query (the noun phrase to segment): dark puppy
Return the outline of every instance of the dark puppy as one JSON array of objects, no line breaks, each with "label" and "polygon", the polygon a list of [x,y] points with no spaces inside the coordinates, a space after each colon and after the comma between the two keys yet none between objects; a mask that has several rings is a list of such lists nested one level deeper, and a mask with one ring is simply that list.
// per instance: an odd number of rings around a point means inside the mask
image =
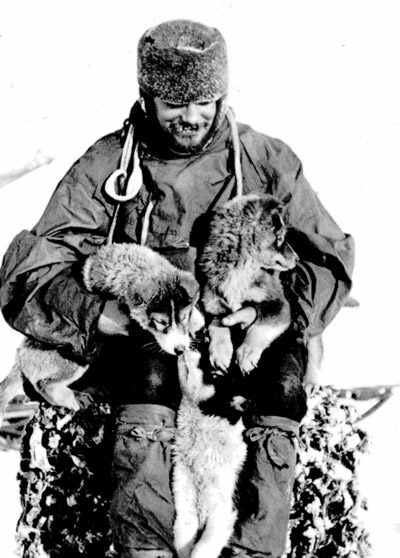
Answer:
[{"label": "dark puppy", "polygon": [[281,215],[284,205],[288,203],[290,196],[282,201],[271,195],[258,195],[252,194],[235,198],[216,211],[210,224],[209,236],[205,247],[199,259],[199,268],[203,276],[204,284],[202,299],[206,313],[211,319],[217,317],[210,323],[210,360],[213,367],[217,370],[227,371],[231,363],[234,351],[229,329],[223,326],[221,318],[247,305],[254,307],[257,313],[256,321],[247,329],[243,342],[236,351],[236,360],[243,373],[248,373],[255,368],[264,350],[289,327],[291,319],[289,304],[285,297],[280,279],[280,272],[294,268],[297,262],[297,256],[285,239],[286,228]]}]

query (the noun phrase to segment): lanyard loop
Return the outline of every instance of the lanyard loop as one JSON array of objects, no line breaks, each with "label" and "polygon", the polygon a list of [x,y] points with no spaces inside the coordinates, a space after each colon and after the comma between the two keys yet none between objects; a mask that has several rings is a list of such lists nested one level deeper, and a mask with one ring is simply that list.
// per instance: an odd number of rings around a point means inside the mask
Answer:
[{"label": "lanyard loop", "polygon": [[[132,200],[139,192],[142,186],[142,177],[140,169],[137,140],[135,143],[134,130],[134,125],[130,123],[124,144],[119,168],[112,173],[105,183],[105,191],[107,195],[117,202],[112,219],[106,242],[108,244],[112,243],[121,203]],[[226,113],[231,129],[234,160],[234,172],[236,179],[236,196],[243,196],[243,180],[240,156],[240,144],[237,124],[232,110],[229,106]],[[147,238],[151,213],[154,207],[154,199],[150,197],[143,220],[143,225],[140,238],[140,244],[145,245]],[[129,163],[133,157],[133,168],[128,178],[128,171]]]},{"label": "lanyard loop", "polygon": [[[105,192],[113,199],[117,202],[112,219],[106,242],[108,244],[112,243],[121,203],[131,200],[137,195],[142,185],[142,179],[139,166],[139,159],[137,151],[137,143],[134,142],[134,126],[131,122],[129,126],[126,138],[124,144],[119,168],[112,173],[105,183]],[[128,172],[129,162],[133,156],[133,168],[128,180]]]}]

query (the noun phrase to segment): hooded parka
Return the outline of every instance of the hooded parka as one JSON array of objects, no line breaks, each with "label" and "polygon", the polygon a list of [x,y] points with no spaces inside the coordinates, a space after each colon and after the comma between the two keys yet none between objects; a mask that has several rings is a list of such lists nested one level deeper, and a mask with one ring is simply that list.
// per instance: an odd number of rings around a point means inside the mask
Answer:
[{"label": "hooded parka", "polygon": [[[71,168],[58,185],[37,225],[31,231],[23,230],[12,242],[4,257],[0,275],[0,304],[5,318],[9,325],[22,333],[63,349],[75,357],[90,361],[95,355],[98,342],[97,323],[104,304],[102,297],[87,291],[82,282],[81,269],[84,259],[106,240],[116,202],[103,191],[106,180],[118,168],[124,141],[124,129],[98,140]],[[312,336],[320,333],[331,321],[342,305],[350,289],[354,255],[352,237],[343,233],[324,207],[304,177],[301,162],[288,146],[279,140],[260,134],[248,126],[239,124],[240,150],[244,193],[257,192],[273,194],[283,199],[288,193],[293,194],[284,216],[289,226],[289,240],[301,259],[292,278],[305,335]],[[184,156],[154,145],[150,135],[144,130],[139,146],[143,185],[136,198],[123,204],[119,215],[115,237],[116,241],[139,242],[144,212],[151,197],[155,204],[151,214],[147,244],[153,248],[186,254],[187,267],[192,267],[197,247],[204,241],[204,225],[211,211],[236,194],[230,128],[226,119],[210,144],[199,153]]]},{"label": "hooded parka", "polygon": [[[98,319],[105,302],[101,296],[86,291],[82,279],[82,265],[86,257],[107,241],[116,202],[105,194],[105,182],[119,166],[126,134],[125,128],[97,141],[71,168],[58,185],[41,219],[31,231],[24,230],[14,239],[5,255],[0,275],[0,303],[5,319],[16,330],[63,350],[67,355],[93,363],[92,371],[104,370],[98,376],[98,383],[108,377],[108,387],[119,385],[117,421],[113,468],[113,494],[110,513],[113,530],[113,543],[120,557],[139,558],[172,557],[174,505],[170,487],[172,458],[170,442],[174,425],[174,411],[179,403],[179,386],[175,377],[176,359],[170,355],[155,355],[137,338],[110,341],[110,349],[97,358],[99,347]],[[284,208],[289,240],[301,261],[285,279],[297,334],[280,338],[253,374],[260,410],[245,419],[248,442],[247,470],[238,493],[248,495],[230,545],[230,556],[278,557],[282,555],[285,544],[296,458],[295,442],[299,420],[304,415],[305,397],[301,383],[305,367],[303,339],[321,333],[338,312],[350,290],[354,255],[352,237],[344,234],[323,206],[303,175],[301,162],[286,144],[238,124],[243,193],[271,193],[282,199],[290,193],[292,198]],[[147,245],[162,252],[175,263],[193,271],[197,250],[204,243],[207,224],[213,210],[237,194],[231,130],[228,120],[224,119],[209,144],[198,153],[184,155],[171,152],[164,144],[156,143],[145,118],[138,130],[138,147],[143,184],[137,196],[121,206],[114,234],[115,242],[140,242],[149,201],[153,205],[148,226]],[[150,380],[158,374],[156,381],[166,377],[169,404],[144,398],[135,399],[144,377]],[[136,436],[134,432],[144,432],[149,441]]]}]

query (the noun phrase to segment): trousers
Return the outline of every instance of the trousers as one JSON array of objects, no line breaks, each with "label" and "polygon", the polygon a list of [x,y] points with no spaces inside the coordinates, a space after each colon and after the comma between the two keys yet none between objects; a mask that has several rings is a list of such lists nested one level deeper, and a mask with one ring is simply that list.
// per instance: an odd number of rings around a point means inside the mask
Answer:
[{"label": "trousers", "polygon": [[[248,446],[248,455],[238,483],[237,497],[238,517],[234,533],[222,557],[278,558],[284,553],[290,512],[291,496],[295,471],[299,422],[306,412],[305,394],[301,381],[305,371],[306,355],[302,346],[288,339],[275,346],[265,362],[261,362],[254,376],[260,387],[254,397],[255,403],[243,418],[246,427],[245,436]],[[110,513],[114,545],[120,558],[168,558],[174,556],[173,527],[175,513],[171,487],[172,447],[175,425],[175,411],[164,405],[143,403],[121,405],[118,410],[112,474],[113,494]],[[262,379],[260,370],[265,370],[266,378]]]}]

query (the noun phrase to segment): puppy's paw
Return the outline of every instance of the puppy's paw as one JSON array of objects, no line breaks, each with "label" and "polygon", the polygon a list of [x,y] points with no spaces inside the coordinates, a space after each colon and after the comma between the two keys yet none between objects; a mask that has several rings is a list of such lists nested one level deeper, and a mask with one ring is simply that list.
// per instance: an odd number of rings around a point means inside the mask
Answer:
[{"label": "puppy's paw", "polygon": [[231,342],[225,342],[223,343],[219,343],[217,347],[213,348],[210,345],[210,361],[211,367],[216,371],[213,373],[217,374],[223,372],[223,373],[227,372],[231,363],[234,351],[233,346]]},{"label": "puppy's paw", "polygon": [[211,367],[215,370],[215,374],[227,372],[232,360],[234,349],[232,344],[230,332],[229,328],[223,327],[213,327],[215,326],[209,328],[210,339],[209,350],[209,355]]},{"label": "puppy's paw", "polygon": [[247,374],[251,372],[257,365],[261,357],[262,351],[259,347],[254,347],[249,344],[245,342],[237,349],[236,356],[236,360],[239,367],[243,374]]}]

